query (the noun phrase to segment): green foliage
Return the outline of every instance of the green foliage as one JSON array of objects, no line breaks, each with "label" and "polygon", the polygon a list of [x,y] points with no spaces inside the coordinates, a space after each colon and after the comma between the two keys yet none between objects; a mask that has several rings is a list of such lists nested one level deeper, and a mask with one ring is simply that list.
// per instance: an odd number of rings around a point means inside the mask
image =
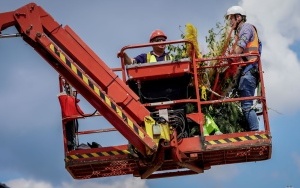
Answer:
[{"label": "green foliage", "polygon": [[[210,57],[214,57],[222,55],[226,49],[224,49],[226,46],[227,39],[228,33],[228,24],[223,25],[219,22],[217,23],[216,24],[216,28],[211,28],[208,32],[208,36],[205,37],[207,45],[207,47],[209,50],[209,52],[208,53],[203,56],[207,58]],[[217,31],[214,30],[216,29]]]},{"label": "green foliage", "polygon": [[174,61],[177,61],[184,58],[187,58],[186,47],[186,45],[184,44],[179,44],[177,45],[168,45],[167,48],[169,52],[169,53],[172,57]]},{"label": "green foliage", "polygon": [[[228,103],[216,104],[206,107],[203,107],[202,110],[205,114],[210,114],[215,122],[218,126],[221,132],[226,133],[232,133],[245,131],[247,126],[247,122],[245,119],[241,109],[238,102],[232,102]],[[207,47],[210,51],[202,57],[210,58],[214,57],[223,56],[229,54],[229,50],[232,46],[233,40],[230,38],[228,30],[229,26],[226,24],[222,25],[221,23],[217,23],[215,28],[210,29],[206,38]],[[217,71],[218,71],[219,75],[219,81],[218,83],[221,90],[224,93],[232,92],[232,85],[236,82],[234,82],[233,78],[225,78],[225,72],[221,71],[217,69],[208,69],[207,72],[209,83],[214,83]],[[213,65],[220,62],[216,60],[209,63]],[[231,97],[234,97],[234,91]]]},{"label": "green foliage", "polygon": [[[187,47],[186,44],[182,43],[183,44],[171,44],[167,46],[167,49],[169,53],[172,57],[174,61],[178,61],[180,59],[186,58],[188,57],[186,51],[187,51]],[[185,37],[184,33],[182,31],[181,38],[182,39],[186,38]]]},{"label": "green foliage", "polygon": [[[241,132],[246,130],[247,122],[246,122],[241,109],[238,103],[230,102],[232,103],[213,104],[215,105],[206,106],[202,108],[203,113],[211,116],[219,128],[221,132],[226,133],[230,133]],[[229,39],[228,24],[222,24],[218,22],[215,28],[210,29],[208,32],[208,36],[205,37],[207,45],[208,53],[203,55],[204,58],[209,58],[227,55],[231,46],[232,46],[233,40]],[[184,58],[188,57],[186,44],[179,44],[177,45],[168,45],[167,48],[169,52],[173,57],[174,61]],[[202,83],[199,84],[204,86],[208,87],[211,85],[208,83],[214,83],[216,73],[216,69],[209,69],[204,72],[199,72],[199,77],[201,77]],[[223,91],[228,89],[231,85],[232,80],[223,78],[223,73],[220,73],[220,79],[218,79],[223,81],[220,86]],[[195,106],[189,103],[186,107],[187,112],[191,113],[195,110]],[[219,61],[211,61],[209,65],[213,65]],[[182,31],[181,38],[183,39],[186,37]],[[205,81],[205,83],[202,82]]]},{"label": "green foliage", "polygon": [[210,114],[222,133],[231,133],[242,132],[246,130],[246,127],[247,123],[243,115],[241,108],[240,108],[238,103],[234,103],[232,102],[230,103],[225,103],[213,105],[214,106],[210,105],[209,107],[205,107],[202,109],[205,114]]}]

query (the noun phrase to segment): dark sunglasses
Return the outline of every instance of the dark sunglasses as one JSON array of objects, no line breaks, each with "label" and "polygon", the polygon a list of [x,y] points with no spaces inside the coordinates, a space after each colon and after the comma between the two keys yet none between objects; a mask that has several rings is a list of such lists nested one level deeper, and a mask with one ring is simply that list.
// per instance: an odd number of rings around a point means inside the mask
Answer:
[{"label": "dark sunglasses", "polygon": [[156,38],[151,41],[153,42],[157,42],[166,41],[166,39],[164,38]]}]

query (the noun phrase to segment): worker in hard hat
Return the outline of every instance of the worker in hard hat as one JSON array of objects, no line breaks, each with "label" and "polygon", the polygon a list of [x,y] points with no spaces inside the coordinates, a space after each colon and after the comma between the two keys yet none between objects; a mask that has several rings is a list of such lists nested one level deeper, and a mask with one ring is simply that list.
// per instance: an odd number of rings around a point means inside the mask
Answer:
[{"label": "worker in hard hat", "polygon": [[[242,7],[238,6],[233,6],[228,9],[226,14],[226,18],[229,22],[236,35],[236,45],[233,46],[233,54],[253,53],[257,54],[261,52],[261,47],[256,28],[252,24],[246,23],[246,12]],[[251,64],[248,64],[241,67],[240,76],[238,87],[240,97],[249,97],[254,96],[255,90],[257,85],[259,81],[258,74],[258,56],[248,56],[243,58],[244,61],[251,62]],[[253,108],[253,100],[245,100],[241,102],[241,106],[245,117],[248,123],[250,131],[256,131],[259,129],[259,125],[257,115]]]},{"label": "worker in hard hat", "polygon": [[[158,45],[154,45],[152,46],[153,50],[147,53],[143,53],[139,55],[134,58],[130,58],[126,53],[123,53],[123,55],[125,59],[125,64],[144,63],[149,63],[154,62],[171,60],[172,58],[169,53],[166,53],[165,50],[166,46],[165,44],[162,44]],[[167,37],[163,31],[159,29],[155,29],[150,35],[149,40],[150,43],[161,42],[162,42],[166,41]],[[118,56],[121,56],[121,54],[118,54]]]}]

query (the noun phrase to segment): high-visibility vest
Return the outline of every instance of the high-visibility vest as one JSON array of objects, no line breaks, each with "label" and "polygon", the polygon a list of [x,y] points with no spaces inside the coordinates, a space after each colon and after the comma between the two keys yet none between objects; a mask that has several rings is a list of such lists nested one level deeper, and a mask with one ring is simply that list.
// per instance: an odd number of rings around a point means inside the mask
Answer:
[{"label": "high-visibility vest", "polygon": [[[249,42],[246,46],[246,47],[243,52],[244,53],[253,53],[258,54],[259,52],[259,41],[257,32],[254,26],[252,26],[253,30],[254,38],[253,36],[253,41]],[[257,56],[246,56],[247,61],[252,62],[253,62],[257,61]]]},{"label": "high-visibility vest", "polygon": [[[148,52],[147,55],[147,63],[150,63],[157,62],[156,56],[153,54],[150,53],[152,52]],[[168,54],[167,53],[164,57],[164,61],[171,60],[172,60],[172,57]]]}]

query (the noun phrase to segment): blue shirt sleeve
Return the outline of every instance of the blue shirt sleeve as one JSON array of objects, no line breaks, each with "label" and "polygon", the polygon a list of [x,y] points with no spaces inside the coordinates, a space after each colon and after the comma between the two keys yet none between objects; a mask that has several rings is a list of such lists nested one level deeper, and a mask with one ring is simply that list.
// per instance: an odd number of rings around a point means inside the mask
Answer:
[{"label": "blue shirt sleeve", "polygon": [[244,23],[244,24],[238,34],[239,38],[238,43],[237,41],[237,45],[244,49],[245,49],[247,44],[252,41],[254,40],[253,26],[250,24]]}]

